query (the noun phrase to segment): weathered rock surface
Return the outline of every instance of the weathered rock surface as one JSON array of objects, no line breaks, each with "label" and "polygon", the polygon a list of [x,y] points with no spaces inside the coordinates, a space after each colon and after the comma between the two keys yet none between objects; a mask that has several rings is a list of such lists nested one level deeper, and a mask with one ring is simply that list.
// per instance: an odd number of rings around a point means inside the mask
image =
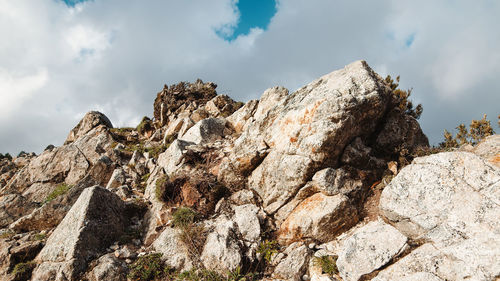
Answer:
[{"label": "weathered rock surface", "polygon": [[126,216],[126,206],[117,196],[101,187],[95,186],[84,190],[74,205],[49,238],[46,245],[35,260],[40,263],[33,273],[33,280],[76,280],[81,273],[85,272],[88,262],[97,256],[122,234],[128,223]]},{"label": "weathered rock surface", "polygon": [[103,125],[109,128],[113,128],[111,121],[103,114],[99,112],[95,111],[90,111],[84,116],[82,120],[78,123],[76,127],[71,130],[64,144],[68,144],[75,141],[80,137],[86,134],[91,130],[100,125]]},{"label": "weathered rock surface", "polygon": [[193,143],[198,144],[214,141],[224,136],[224,132],[225,126],[227,121],[222,118],[207,118],[198,122],[192,127],[183,135],[181,137],[182,140]]},{"label": "weathered rock surface", "polygon": [[102,156],[90,170],[85,177],[73,186],[68,186],[69,190],[66,192],[47,202],[43,202],[41,206],[30,212],[24,212],[28,214],[14,221],[9,227],[14,230],[19,231],[47,230],[57,226],[62,220],[85,188],[97,185],[105,185],[108,181],[112,172],[113,172],[114,165],[108,157]]},{"label": "weathered rock surface", "polygon": [[0,196],[0,227],[4,227],[8,225],[17,219],[33,211],[38,205],[35,203],[30,202],[20,195],[14,194],[10,194],[8,195]]},{"label": "weathered rock surface", "polygon": [[305,272],[308,263],[310,258],[310,251],[307,246],[300,242],[296,242],[287,247],[287,249],[283,252],[285,256],[276,267],[273,274],[273,278],[285,280],[295,280],[297,281],[302,280],[302,277]]},{"label": "weathered rock surface", "polygon": [[482,141],[476,146],[473,148],[472,152],[481,157],[500,168],[500,135],[496,134],[498,135],[493,135],[488,137]]},{"label": "weathered rock surface", "polygon": [[235,222],[225,216],[219,216],[213,224],[213,231],[208,233],[203,251],[200,258],[204,266],[208,269],[214,270],[223,274],[225,274],[229,271],[233,271],[241,264],[242,256],[240,246],[238,243],[237,232],[237,227]]},{"label": "weathered rock surface", "polygon": [[500,199],[500,169],[488,161],[474,154],[466,152],[448,152],[415,159],[412,164],[404,168],[383,191],[380,203],[381,214],[387,218],[397,229],[412,239],[427,241],[433,243],[423,246],[381,273],[379,280],[393,279],[402,274],[399,270],[410,272],[424,272],[431,273],[445,280],[457,280],[469,278],[477,280],[493,280],[500,275],[500,253],[498,245],[500,241],[500,227],[498,223]]},{"label": "weathered rock surface", "polygon": [[87,274],[87,278],[91,281],[111,280],[122,281],[127,280],[126,275],[128,269],[125,262],[117,258],[111,253],[99,258],[96,262],[96,266]]},{"label": "weathered rock surface", "polygon": [[322,242],[326,242],[334,238],[339,231],[353,225],[357,220],[357,212],[348,202],[348,198],[342,195],[328,196],[321,193],[318,193],[308,198],[298,205],[281,225],[280,228],[278,238],[282,243],[286,244],[303,239],[310,238]]},{"label": "weathered rock surface", "polygon": [[[372,134],[388,105],[390,92],[381,79],[368,66],[365,62],[356,62],[340,70],[324,76],[290,95],[280,94],[279,98],[271,99],[273,104],[281,97],[281,101],[268,110],[264,110],[265,104],[260,102],[257,109],[258,117],[239,138],[243,141],[236,141],[232,158],[241,160],[248,159],[244,154],[258,154],[256,149],[262,140],[271,150],[256,169],[252,171],[247,184],[259,194],[268,213],[273,213],[298,191],[316,171],[325,166],[335,167],[344,148],[355,136]],[[236,167],[236,171],[246,173],[245,169]]]},{"label": "weathered rock surface", "polygon": [[393,227],[380,221],[375,221],[368,224],[359,229],[348,238],[343,246],[336,263],[343,280],[359,280],[364,275],[373,272],[386,264],[403,252],[408,247],[406,237]]},{"label": "weathered rock surface", "polygon": [[[376,278],[417,280],[423,278],[439,280],[461,279],[471,276],[477,279],[489,280],[498,275],[498,211],[498,148],[498,140],[492,137],[470,150],[469,156],[448,161],[441,157],[416,159],[412,166],[431,167],[436,177],[416,168],[403,168],[401,186],[423,185],[435,189],[389,187],[381,205],[381,214],[389,225],[380,220],[369,223],[379,212],[370,207],[377,206],[381,188],[377,183],[388,174],[396,174],[401,166],[407,165],[418,146],[427,146],[427,139],[412,115],[396,109],[398,100],[384,81],[362,60],[318,79],[293,93],[282,87],[268,88],[259,100],[252,100],[243,105],[224,95],[216,95],[216,84],[199,81],[167,86],[156,96],[153,119],[145,118],[137,127],[113,129],[110,121],[101,113],[90,111],[70,133],[62,147],[49,146],[41,155],[23,154],[11,160],[0,158],[0,279],[17,278],[8,274],[16,263],[34,259],[32,280],[126,280],[130,265],[144,254],[159,252],[165,264],[179,271],[204,267],[224,275],[257,271],[263,280],[333,280],[340,277],[327,275],[310,256],[338,256],[337,266],[345,280]],[[196,214],[192,226],[199,236],[190,243],[185,241],[183,229],[176,225],[173,214],[179,207],[190,207]],[[431,261],[440,261],[433,269],[423,270],[430,263],[418,260],[424,256]],[[405,175],[405,169],[418,172],[415,176]],[[34,238],[50,235],[47,241]],[[467,269],[455,269],[458,263]],[[410,264],[424,264],[414,268]]]},{"label": "weathered rock surface", "polygon": [[193,267],[193,263],[189,257],[189,253],[187,247],[183,244],[179,238],[181,231],[180,229],[176,229],[171,227],[167,227],[153,243],[152,247],[155,251],[163,254],[162,257],[167,265],[174,268],[182,271],[189,270]]}]

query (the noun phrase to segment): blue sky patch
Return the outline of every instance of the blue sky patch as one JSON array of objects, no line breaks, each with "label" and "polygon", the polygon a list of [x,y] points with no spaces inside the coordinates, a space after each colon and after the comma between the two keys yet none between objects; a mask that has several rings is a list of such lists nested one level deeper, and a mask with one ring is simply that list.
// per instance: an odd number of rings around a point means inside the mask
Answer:
[{"label": "blue sky patch", "polygon": [[405,41],[405,45],[406,47],[410,47],[413,43],[414,42],[416,33],[413,33],[411,34],[407,37]]},{"label": "blue sky patch", "polygon": [[88,0],[62,0],[65,4],[66,2],[66,5],[73,7],[77,4],[81,2],[84,2]]},{"label": "blue sky patch", "polygon": [[249,33],[252,28],[260,28],[265,30],[270,22],[271,19],[275,14],[277,10],[276,7],[276,0],[239,0],[237,4],[237,9],[239,10],[240,16],[237,26],[229,34],[221,31],[223,30],[216,30],[216,33],[221,37],[228,41],[231,41],[235,39],[240,35],[245,35]]}]

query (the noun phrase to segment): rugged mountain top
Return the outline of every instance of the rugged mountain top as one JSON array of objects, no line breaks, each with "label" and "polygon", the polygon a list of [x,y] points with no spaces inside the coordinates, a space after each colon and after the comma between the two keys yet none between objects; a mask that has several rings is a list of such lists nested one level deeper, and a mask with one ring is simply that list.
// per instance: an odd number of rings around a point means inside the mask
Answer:
[{"label": "rugged mountain top", "polygon": [[401,108],[401,101],[392,88],[362,60],[322,77],[292,93],[280,86],[266,90],[260,99],[242,104],[216,92],[216,84],[199,81],[163,87],[154,103],[154,119],[144,118],[137,128],[115,128],[103,113],[89,112],[69,134],[64,146],[50,147],[40,154],[0,160],[0,273],[2,280],[240,280],[377,280],[495,280],[500,277],[499,193],[500,187],[500,136],[494,135],[472,148],[412,159],[428,142],[410,111]]}]

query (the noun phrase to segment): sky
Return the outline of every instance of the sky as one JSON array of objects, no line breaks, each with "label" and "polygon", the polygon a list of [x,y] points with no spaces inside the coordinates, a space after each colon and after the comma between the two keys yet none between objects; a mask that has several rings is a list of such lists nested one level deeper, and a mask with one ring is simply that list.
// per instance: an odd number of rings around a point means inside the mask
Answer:
[{"label": "sky", "polygon": [[65,0],[0,0],[0,126],[0,153],[9,152],[15,156],[21,150],[39,153],[49,144],[62,145],[68,133],[89,110],[97,110],[106,114],[115,126],[136,126],[143,116],[152,116],[154,98],[164,85],[199,79],[218,83],[218,93],[227,94],[236,100],[258,99],[266,88],[281,85],[293,91],[319,77],[362,58],[383,77],[388,74],[401,76],[401,88],[413,88],[412,96],[415,103],[423,103],[424,112],[419,122],[433,145],[441,142],[444,129],[452,130],[460,123],[468,123],[487,114],[498,133],[496,118],[500,111],[500,31],[500,1],[492,0],[477,1],[393,0],[368,1],[310,0],[239,0],[169,0],[128,1],[118,0]]}]

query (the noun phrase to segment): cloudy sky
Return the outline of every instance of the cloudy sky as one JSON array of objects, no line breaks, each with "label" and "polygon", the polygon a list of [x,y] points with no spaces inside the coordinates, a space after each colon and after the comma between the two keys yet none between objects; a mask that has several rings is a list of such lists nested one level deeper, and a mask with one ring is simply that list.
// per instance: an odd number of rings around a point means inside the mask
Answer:
[{"label": "cloudy sky", "polygon": [[460,123],[481,118],[484,112],[495,124],[500,110],[500,1],[438,1],[432,0],[410,1],[393,0],[377,1],[291,0],[239,0],[150,0],[146,1],[94,0],[84,1],[64,0],[0,0],[0,152],[16,154],[21,150],[40,152],[49,144],[61,145],[69,131],[88,110],[99,110],[106,114],[115,126],[135,126],[144,115],[152,116],[154,96],[166,84],[201,79],[218,83],[218,93],[225,93],[238,100],[256,99],[268,87],[281,85],[294,90],[316,78],[356,60],[364,59],[381,75],[400,74],[403,88],[413,87],[413,99],[425,107],[420,123],[433,144],[441,141],[443,129],[451,130]]}]

